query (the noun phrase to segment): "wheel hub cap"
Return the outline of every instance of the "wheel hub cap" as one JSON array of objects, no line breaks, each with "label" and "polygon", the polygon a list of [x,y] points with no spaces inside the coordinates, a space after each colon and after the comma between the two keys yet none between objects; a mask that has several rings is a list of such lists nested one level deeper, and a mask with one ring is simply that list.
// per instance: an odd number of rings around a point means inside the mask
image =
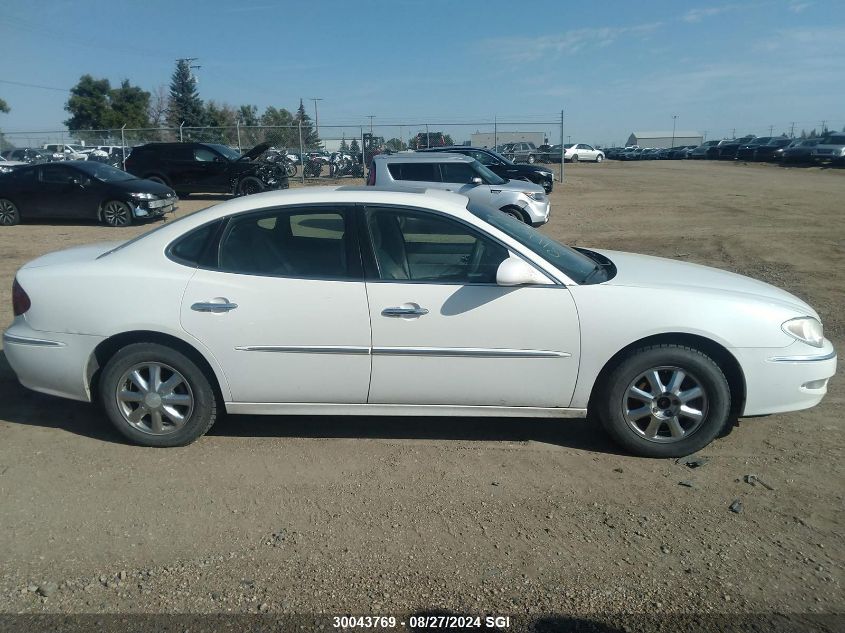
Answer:
[{"label": "wheel hub cap", "polygon": [[699,429],[706,417],[708,403],[707,396],[698,379],[691,373],[678,367],[661,366],[647,370],[636,377],[628,386],[622,400],[622,410],[623,416],[630,429],[640,436],[650,441],[661,443],[675,442],[687,437]]},{"label": "wheel hub cap", "polygon": [[161,363],[149,362],[134,365],[120,378],[115,395],[118,408],[126,421],[134,428],[144,433],[155,435],[165,435],[174,433],[183,427],[191,417],[194,406],[194,397],[190,386],[184,376],[172,367]]}]

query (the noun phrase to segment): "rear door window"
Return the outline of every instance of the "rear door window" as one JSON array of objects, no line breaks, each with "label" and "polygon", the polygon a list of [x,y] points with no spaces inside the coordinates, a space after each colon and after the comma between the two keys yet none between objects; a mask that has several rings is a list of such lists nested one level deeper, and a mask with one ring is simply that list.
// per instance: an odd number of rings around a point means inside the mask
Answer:
[{"label": "rear door window", "polygon": [[448,183],[458,183],[463,184],[470,183],[474,177],[480,177],[469,164],[461,162],[440,163],[440,169],[442,177],[442,181]]},{"label": "rear door window", "polygon": [[440,178],[436,163],[392,163],[388,165],[388,170],[394,180],[434,182],[439,182]]}]

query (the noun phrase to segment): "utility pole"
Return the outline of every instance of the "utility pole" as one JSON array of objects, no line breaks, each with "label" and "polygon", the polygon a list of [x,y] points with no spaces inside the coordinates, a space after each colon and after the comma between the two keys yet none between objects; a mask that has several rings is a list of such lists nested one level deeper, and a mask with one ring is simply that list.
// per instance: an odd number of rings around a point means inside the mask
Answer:
[{"label": "utility pole", "polygon": [[736,138],[735,131],[736,133],[736,129],[734,127],[732,130],[732,138],[734,139]]},{"label": "utility pole", "polygon": [[564,182],[564,167],[565,159],[564,134],[564,110],[561,110],[560,129],[560,143],[561,147],[560,160],[560,182],[562,186]]},{"label": "utility pole", "polygon": [[373,132],[373,120],[375,117],[375,115],[367,115],[367,116],[370,120],[370,133],[372,136]]},{"label": "utility pole", "polygon": [[773,133],[773,125],[770,125],[769,128],[769,136],[771,137]]},{"label": "utility pole", "polygon": [[707,140],[708,129],[707,131],[706,128],[703,132],[703,137],[702,142]]},{"label": "utility pole", "polygon": [[[175,62],[179,63],[183,62],[187,64],[190,70],[194,70],[194,69],[198,70],[202,67],[199,65],[192,65],[191,63],[199,59],[191,56],[190,58],[177,58]],[[195,84],[199,82],[191,71],[191,79]]]},{"label": "utility pole", "polygon": [[678,115],[672,115],[673,121],[673,123],[672,138],[670,147],[674,147],[675,137],[676,125],[676,121],[678,117]]},{"label": "utility pole", "polygon": [[824,135],[827,130],[826,125],[827,120],[822,120],[821,123],[821,134]]},{"label": "utility pole", "polygon": [[795,122],[791,122],[790,134],[790,138],[794,138]]},{"label": "utility pole", "polygon": [[314,102],[315,112],[315,130],[317,138],[319,138],[319,122],[318,113],[317,102],[323,100],[322,98],[310,98],[308,99]]}]

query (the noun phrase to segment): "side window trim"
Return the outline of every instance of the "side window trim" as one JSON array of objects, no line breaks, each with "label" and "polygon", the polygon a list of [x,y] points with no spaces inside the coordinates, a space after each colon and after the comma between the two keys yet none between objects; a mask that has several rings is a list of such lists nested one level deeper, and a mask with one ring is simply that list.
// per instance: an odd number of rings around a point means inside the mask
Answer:
[{"label": "side window trim", "polygon": [[[367,213],[377,210],[390,210],[426,214],[452,221],[460,225],[469,231],[502,247],[508,251],[509,255],[518,257],[533,267],[551,281],[554,285],[542,286],[549,288],[558,287],[563,289],[567,286],[538,266],[523,254],[515,250],[497,237],[486,232],[460,218],[431,209],[401,205],[391,205],[379,204],[369,205],[363,204],[359,216],[359,228],[360,250],[363,259],[365,273],[364,280],[368,283],[391,283],[441,285],[457,285],[450,281],[410,280],[401,280],[381,279],[378,269],[377,260],[367,221]],[[478,282],[467,282],[458,285],[481,286],[494,286],[498,287],[498,283]]]},{"label": "side window trim", "polygon": [[[364,277],[360,244],[355,220],[356,210],[356,205],[347,203],[336,204],[330,203],[311,203],[286,206],[268,207],[234,215],[226,216],[222,225],[211,245],[215,250],[211,253],[204,253],[203,257],[213,261],[213,267],[198,266],[203,269],[229,274],[286,279],[305,279],[360,283],[364,281]],[[226,239],[230,233],[235,220],[257,216],[267,216],[276,213],[294,214],[298,211],[303,212],[328,209],[337,210],[344,219],[344,238],[347,242],[347,262],[350,267],[347,278],[307,275],[288,275],[264,273],[246,273],[223,270],[220,266],[221,252]]]}]

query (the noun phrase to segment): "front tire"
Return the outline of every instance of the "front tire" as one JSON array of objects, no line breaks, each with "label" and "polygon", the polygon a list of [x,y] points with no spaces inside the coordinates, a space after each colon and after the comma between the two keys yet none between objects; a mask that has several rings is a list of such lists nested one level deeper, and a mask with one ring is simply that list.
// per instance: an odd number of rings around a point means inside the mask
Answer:
[{"label": "front tire", "polygon": [[264,190],[264,185],[257,177],[246,177],[238,183],[237,192],[238,195],[243,196],[259,193]]},{"label": "front tire", "polygon": [[3,198],[0,198],[0,225],[5,226],[12,226],[20,223],[20,213],[16,205],[11,200]]},{"label": "front tire", "polygon": [[523,223],[527,223],[526,218],[522,211],[515,207],[505,207],[500,210],[504,213],[518,220]]},{"label": "front tire", "polygon": [[647,457],[676,457],[688,455],[705,447],[721,433],[730,419],[731,397],[728,382],[718,365],[703,352],[686,346],[666,344],[637,348],[625,356],[597,386],[591,405],[605,429],[616,442],[632,453]]},{"label": "front tire", "polygon": [[101,215],[103,223],[111,227],[124,227],[132,224],[132,209],[127,203],[117,200],[112,200],[105,203],[102,210]]},{"label": "front tire", "polygon": [[527,163],[530,164],[534,164],[536,159],[534,155],[530,154],[529,154],[527,158]]},{"label": "front tire", "polygon": [[128,440],[141,445],[155,447],[170,447],[188,445],[207,432],[216,419],[217,407],[214,391],[203,371],[189,358],[174,349],[154,343],[136,343],[124,347],[107,362],[100,379],[100,395],[103,406],[112,423]]},{"label": "front tire", "polygon": [[596,163],[601,163],[604,158],[601,154],[598,154],[596,158]]}]

